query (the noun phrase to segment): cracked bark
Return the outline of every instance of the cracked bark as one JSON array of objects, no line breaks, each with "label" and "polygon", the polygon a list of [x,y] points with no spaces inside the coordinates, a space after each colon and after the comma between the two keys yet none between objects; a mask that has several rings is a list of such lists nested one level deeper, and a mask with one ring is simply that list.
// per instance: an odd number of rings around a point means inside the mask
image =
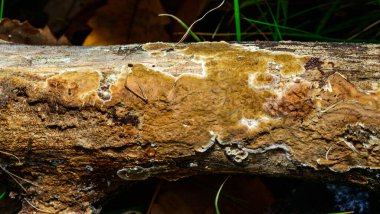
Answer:
[{"label": "cracked bark", "polygon": [[[353,183],[373,188],[380,188],[380,46],[372,44],[311,43],[289,42],[260,42],[241,44],[222,43],[171,44],[157,43],[137,45],[98,47],[53,47],[0,44],[0,160],[4,176],[11,172],[34,183],[19,180],[25,188],[24,197],[39,209],[50,212],[91,212],[90,205],[115,190],[126,180],[142,180],[152,176],[173,180],[200,173],[245,173]],[[33,208],[25,201],[22,213],[29,213]]]}]

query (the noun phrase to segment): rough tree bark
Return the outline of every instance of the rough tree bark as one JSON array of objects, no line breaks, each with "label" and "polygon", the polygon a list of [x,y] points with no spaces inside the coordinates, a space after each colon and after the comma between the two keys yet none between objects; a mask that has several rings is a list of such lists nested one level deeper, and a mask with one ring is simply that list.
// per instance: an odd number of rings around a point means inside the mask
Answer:
[{"label": "rough tree bark", "polygon": [[[160,177],[172,180],[200,173],[245,173],[347,182],[375,188],[380,188],[380,45],[361,44],[311,43],[289,42],[259,42],[243,44],[221,43],[172,44],[156,43],[141,45],[98,47],[55,47],[2,44],[0,48],[0,155],[2,173],[13,183],[12,177],[20,182],[25,190],[25,198],[36,207],[47,212],[91,212],[91,204],[118,188],[124,180],[141,180],[150,177]],[[25,200],[22,213],[27,213],[34,210]],[[29,180],[33,183],[23,181],[9,173]]]}]

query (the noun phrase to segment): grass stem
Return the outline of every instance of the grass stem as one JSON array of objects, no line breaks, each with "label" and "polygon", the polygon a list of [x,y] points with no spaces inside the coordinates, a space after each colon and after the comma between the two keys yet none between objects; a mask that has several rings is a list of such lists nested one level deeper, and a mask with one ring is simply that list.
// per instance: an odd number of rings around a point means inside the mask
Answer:
[{"label": "grass stem", "polygon": [[234,0],[234,5],[235,21],[236,37],[236,39],[239,43],[241,40],[241,32],[240,15],[240,11],[239,0]]},{"label": "grass stem", "polygon": [[175,16],[170,14],[159,14],[159,16],[167,16],[172,18],[176,20],[184,29],[188,31],[191,36],[198,42],[201,42],[201,39],[190,29],[189,28],[182,20]]},{"label": "grass stem", "polygon": [[230,177],[231,176],[228,176],[221,185],[218,190],[216,195],[214,203],[216,211],[217,214],[220,214],[220,212],[218,204],[219,199],[221,191],[223,187],[227,181]]},{"label": "grass stem", "polygon": [[0,13],[0,23],[2,21],[3,17],[4,5],[4,1],[6,0],[1,0]]}]

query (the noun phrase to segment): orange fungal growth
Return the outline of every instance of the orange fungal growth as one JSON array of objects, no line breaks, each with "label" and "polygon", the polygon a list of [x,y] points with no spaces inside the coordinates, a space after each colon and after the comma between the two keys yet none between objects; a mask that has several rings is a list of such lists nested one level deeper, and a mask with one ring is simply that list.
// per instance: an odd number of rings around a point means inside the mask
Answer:
[{"label": "orange fungal growth", "polygon": [[279,83],[280,79],[278,76],[265,72],[257,72],[257,73],[250,75],[248,80],[249,86],[259,90],[266,89],[270,89],[277,85]]}]

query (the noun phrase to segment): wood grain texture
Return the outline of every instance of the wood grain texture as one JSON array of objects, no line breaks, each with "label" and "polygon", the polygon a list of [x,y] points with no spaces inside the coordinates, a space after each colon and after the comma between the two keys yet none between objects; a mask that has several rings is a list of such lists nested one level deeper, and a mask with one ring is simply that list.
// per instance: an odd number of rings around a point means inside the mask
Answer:
[{"label": "wood grain texture", "polygon": [[[243,173],[345,182],[376,188],[380,188],[380,46],[372,44],[311,43],[289,42],[259,42],[242,44],[214,43],[175,44],[155,43],[140,45],[94,47],[65,47],[29,46],[5,44],[0,45],[0,139],[1,163],[4,169],[34,182],[37,186],[23,182],[25,197],[37,207],[50,212],[91,212],[91,204],[118,188],[124,180],[141,180],[151,177],[160,177],[172,180],[200,173]],[[34,209],[25,203],[22,212],[26,213]],[[6,152],[21,158],[19,162]]]}]

